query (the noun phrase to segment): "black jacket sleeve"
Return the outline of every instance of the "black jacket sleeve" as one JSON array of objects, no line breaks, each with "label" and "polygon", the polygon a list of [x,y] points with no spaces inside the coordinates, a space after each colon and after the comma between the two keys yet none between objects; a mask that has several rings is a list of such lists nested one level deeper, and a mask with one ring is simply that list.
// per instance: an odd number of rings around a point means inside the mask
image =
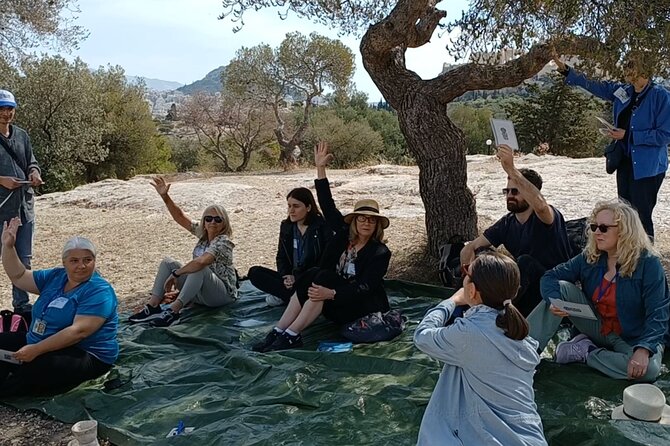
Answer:
[{"label": "black jacket sleeve", "polygon": [[315,179],[315,187],[317,194],[318,202],[327,224],[334,231],[338,231],[341,227],[345,225],[342,213],[337,209],[333,200],[328,179]]},{"label": "black jacket sleeve", "polygon": [[335,299],[344,302],[359,301],[371,295],[378,295],[384,286],[383,279],[387,272],[391,256],[391,251],[383,244],[377,242],[377,246],[369,246],[374,250],[366,254],[365,258],[361,258],[357,259],[356,264],[357,271],[355,277],[347,283],[340,286],[335,289],[336,293]]},{"label": "black jacket sleeve", "polygon": [[291,231],[291,222],[283,221],[280,226],[280,230],[278,246],[276,257],[277,270],[281,276],[290,275],[293,269],[292,262],[292,251],[289,251],[292,246],[290,239]]}]

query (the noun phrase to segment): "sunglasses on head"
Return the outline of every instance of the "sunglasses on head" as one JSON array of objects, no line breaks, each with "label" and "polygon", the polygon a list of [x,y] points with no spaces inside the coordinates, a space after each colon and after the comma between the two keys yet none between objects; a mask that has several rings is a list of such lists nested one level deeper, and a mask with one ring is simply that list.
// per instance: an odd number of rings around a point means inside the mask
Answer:
[{"label": "sunglasses on head", "polygon": [[222,223],[223,221],[223,219],[219,216],[214,216],[208,215],[204,217],[204,221],[208,223],[210,223],[213,221],[218,224]]},{"label": "sunglasses on head", "polygon": [[607,233],[608,229],[612,227],[616,227],[619,225],[611,225],[601,224],[599,225],[595,224],[590,224],[589,226],[591,231],[594,232],[598,229],[602,233]]},{"label": "sunglasses on head", "polygon": [[505,197],[506,196],[509,194],[513,195],[511,196],[516,196],[519,192],[520,191],[516,188],[504,188],[502,189],[502,193]]}]

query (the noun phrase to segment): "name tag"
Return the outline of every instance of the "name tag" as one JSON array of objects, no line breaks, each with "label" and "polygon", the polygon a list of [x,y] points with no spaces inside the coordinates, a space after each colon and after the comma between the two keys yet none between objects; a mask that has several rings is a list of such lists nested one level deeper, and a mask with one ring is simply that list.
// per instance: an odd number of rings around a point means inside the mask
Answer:
[{"label": "name tag", "polygon": [[61,309],[67,304],[68,300],[67,298],[63,297],[59,297],[51,302],[48,306],[48,308],[52,308]]},{"label": "name tag", "polygon": [[45,333],[46,328],[46,324],[43,320],[39,319],[38,319],[34,321],[32,331],[37,334],[42,335]]},{"label": "name tag", "polygon": [[355,276],[356,272],[355,265],[353,262],[349,262],[351,263],[348,263],[346,271],[347,275],[351,276]]},{"label": "name tag", "polygon": [[627,102],[630,98],[626,91],[621,87],[620,87],[614,92],[614,96],[616,97],[623,103]]}]

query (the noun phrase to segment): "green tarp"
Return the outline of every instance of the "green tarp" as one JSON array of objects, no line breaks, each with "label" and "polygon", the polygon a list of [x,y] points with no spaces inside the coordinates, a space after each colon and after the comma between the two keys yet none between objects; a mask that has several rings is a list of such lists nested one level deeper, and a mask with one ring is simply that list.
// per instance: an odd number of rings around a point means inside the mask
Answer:
[{"label": "green tarp", "polygon": [[[151,444],[160,445],[410,445],[415,443],[422,416],[442,366],[416,350],[412,343],[412,332],[426,310],[450,293],[446,289],[390,280],[388,284],[393,305],[409,317],[408,328],[403,335],[392,342],[357,346],[350,353],[322,353],[315,351],[319,341],[338,339],[336,329],[321,319],[304,333],[305,347],[301,350],[261,354],[251,352],[249,345],[268,331],[281,314],[282,308],[267,308],[263,296],[245,282],[238,302],[227,308],[215,311],[195,310],[179,325],[164,330],[123,324],[120,330],[121,358],[109,376],[51,399],[19,399],[8,402],[17,407],[38,409],[64,422],[73,422],[90,417],[99,421],[101,434],[117,445]],[[627,383],[609,379],[582,365],[559,366],[544,360],[535,379],[536,399],[550,445],[576,446],[599,445],[670,445],[670,427],[636,422],[612,422],[609,418],[611,409],[621,402],[622,392]],[[196,429],[189,435],[165,439],[167,434],[180,420]],[[670,395],[670,375],[667,361],[657,385]],[[104,380],[116,388],[102,389]]]}]

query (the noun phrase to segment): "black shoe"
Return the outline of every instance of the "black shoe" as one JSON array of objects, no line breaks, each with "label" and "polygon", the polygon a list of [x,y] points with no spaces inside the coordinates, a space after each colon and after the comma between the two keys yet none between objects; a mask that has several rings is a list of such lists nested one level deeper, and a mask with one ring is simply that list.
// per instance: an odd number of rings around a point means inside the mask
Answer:
[{"label": "black shoe", "polygon": [[284,350],[303,347],[303,343],[301,333],[293,336],[285,332],[278,336],[277,339],[264,351],[275,351]]},{"label": "black shoe", "polygon": [[266,336],[263,341],[252,345],[252,351],[259,352],[265,352],[269,346],[273,344],[277,338],[282,334],[273,328]]},{"label": "black shoe", "polygon": [[167,327],[171,325],[175,324],[179,321],[180,315],[179,313],[175,313],[172,309],[167,309],[161,313],[160,317],[155,319],[150,322],[150,326],[155,327]]},{"label": "black shoe", "polygon": [[162,313],[160,306],[153,307],[147,304],[146,304],[142,310],[130,316],[128,319],[129,322],[134,323],[148,322],[155,319],[161,317]]}]

